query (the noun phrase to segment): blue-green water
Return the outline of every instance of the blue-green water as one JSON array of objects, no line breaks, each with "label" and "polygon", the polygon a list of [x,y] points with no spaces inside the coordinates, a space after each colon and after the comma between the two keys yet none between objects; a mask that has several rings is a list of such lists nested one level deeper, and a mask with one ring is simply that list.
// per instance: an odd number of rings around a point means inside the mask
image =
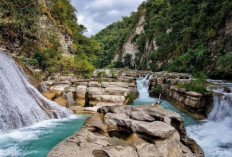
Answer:
[{"label": "blue-green water", "polygon": [[[180,114],[181,115],[185,122],[185,126],[188,126],[193,125],[199,122],[190,116],[184,113],[172,105],[166,100],[161,100],[162,102],[161,106],[165,108],[166,109],[171,110]],[[157,98],[147,97],[141,97],[143,98],[138,98],[134,100],[134,102],[130,105],[150,105],[155,103],[159,101],[158,100]]]},{"label": "blue-green water", "polygon": [[13,131],[13,132],[6,134],[0,135],[0,157],[46,157],[49,151],[56,145],[67,137],[71,135],[75,132],[80,129],[89,115],[74,115],[70,117],[60,120],[51,120],[45,121],[38,123],[33,126]]},{"label": "blue-green water", "polygon": [[[214,104],[212,110],[209,115],[207,119],[200,121],[194,119],[189,116],[173,106],[167,101],[163,99],[161,105],[165,108],[176,112],[181,115],[185,122],[186,129],[188,136],[196,141],[201,147],[204,151],[206,157],[232,157],[232,117],[232,93],[225,93],[221,90],[215,92],[223,94],[218,96],[217,94],[213,96],[213,102]],[[138,90],[140,95],[138,99],[136,99],[132,105],[138,105],[153,104],[159,101],[158,99],[149,97],[148,89],[149,87],[148,81],[144,78],[138,78],[137,83]],[[215,81],[219,83],[226,86],[232,90],[232,83],[227,81]]]}]

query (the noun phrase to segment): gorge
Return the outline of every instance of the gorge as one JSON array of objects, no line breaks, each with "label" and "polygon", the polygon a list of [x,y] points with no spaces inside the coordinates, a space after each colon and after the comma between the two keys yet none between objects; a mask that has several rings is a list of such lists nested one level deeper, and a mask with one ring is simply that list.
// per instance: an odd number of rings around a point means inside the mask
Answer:
[{"label": "gorge", "polygon": [[[131,9],[129,4],[135,4],[135,0],[93,0],[89,1],[83,0],[74,1],[68,0],[0,0],[0,157],[74,157],[78,156],[89,157],[204,157],[232,157],[232,22],[232,0],[219,1],[205,0],[136,0],[137,10]],[[84,20],[88,26],[104,28],[95,34],[89,32],[91,37],[85,36],[87,31]],[[85,16],[79,15],[80,10],[84,12],[91,11]],[[128,16],[123,15],[129,9]]]}]

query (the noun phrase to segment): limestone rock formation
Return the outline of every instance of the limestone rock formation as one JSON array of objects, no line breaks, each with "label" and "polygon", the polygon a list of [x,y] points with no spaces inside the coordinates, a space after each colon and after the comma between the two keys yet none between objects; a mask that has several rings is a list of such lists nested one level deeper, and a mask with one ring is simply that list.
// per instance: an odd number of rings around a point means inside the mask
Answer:
[{"label": "limestone rock formation", "polygon": [[158,156],[167,157],[200,157],[204,156],[204,153],[197,143],[193,140],[187,137],[184,122],[180,115],[174,112],[159,107],[143,106],[114,106],[110,107],[103,107],[98,110],[99,114],[92,115],[86,122],[82,129],[56,146],[48,155],[48,157],[61,157],[59,156],[72,157],[78,156],[95,157],[101,156],[104,157],[117,157],[121,156],[126,157],[154,157]]},{"label": "limestone rock formation", "polygon": [[[48,99],[54,100],[60,97],[64,98],[68,101],[68,105],[64,105],[73,109],[76,113],[77,109],[75,106],[88,107],[98,106],[97,107],[105,106],[124,105],[128,103],[128,97],[127,99],[128,94],[132,94],[135,99],[138,95],[137,89],[135,81],[139,75],[143,76],[150,72],[131,70],[115,69],[113,70],[105,70],[109,72],[103,77],[99,78],[97,69],[93,74],[92,79],[79,79],[72,75],[68,75],[64,76],[60,75],[50,76],[47,81],[42,82],[48,91],[42,91],[45,97],[50,98]],[[117,77],[112,76],[113,72]]]},{"label": "limestone rock formation", "polygon": [[156,73],[155,77],[150,80],[150,89],[152,90],[159,86],[163,89],[161,89],[162,96],[168,100],[170,102],[181,110],[187,113],[193,117],[197,119],[205,119],[210,110],[212,106],[212,94],[206,92],[204,93],[200,93],[193,91],[187,91],[187,89],[174,86],[179,83],[182,84],[189,84],[191,81],[191,74],[177,73],[157,72],[159,73]]}]

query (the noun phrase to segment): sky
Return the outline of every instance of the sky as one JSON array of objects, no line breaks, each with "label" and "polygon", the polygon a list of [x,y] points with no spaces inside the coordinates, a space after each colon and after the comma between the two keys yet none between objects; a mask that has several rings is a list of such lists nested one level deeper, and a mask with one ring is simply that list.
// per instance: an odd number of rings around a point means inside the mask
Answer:
[{"label": "sky", "polygon": [[107,26],[117,21],[122,19],[123,16],[129,16],[132,11],[136,11],[138,7],[144,0],[71,0],[71,1],[73,5],[77,10],[77,14],[78,22],[79,24],[83,24],[87,29],[88,31],[84,34],[89,37],[95,34]]}]

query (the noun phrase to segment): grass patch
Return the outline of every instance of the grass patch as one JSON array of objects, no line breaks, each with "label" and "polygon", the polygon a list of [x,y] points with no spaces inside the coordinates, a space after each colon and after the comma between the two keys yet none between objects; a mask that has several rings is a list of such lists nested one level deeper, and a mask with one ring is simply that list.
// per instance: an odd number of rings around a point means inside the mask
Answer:
[{"label": "grass patch", "polygon": [[206,86],[205,81],[199,80],[195,80],[190,83],[188,84],[177,84],[174,86],[187,89],[187,91],[193,91],[197,92],[202,93],[206,92]]}]

